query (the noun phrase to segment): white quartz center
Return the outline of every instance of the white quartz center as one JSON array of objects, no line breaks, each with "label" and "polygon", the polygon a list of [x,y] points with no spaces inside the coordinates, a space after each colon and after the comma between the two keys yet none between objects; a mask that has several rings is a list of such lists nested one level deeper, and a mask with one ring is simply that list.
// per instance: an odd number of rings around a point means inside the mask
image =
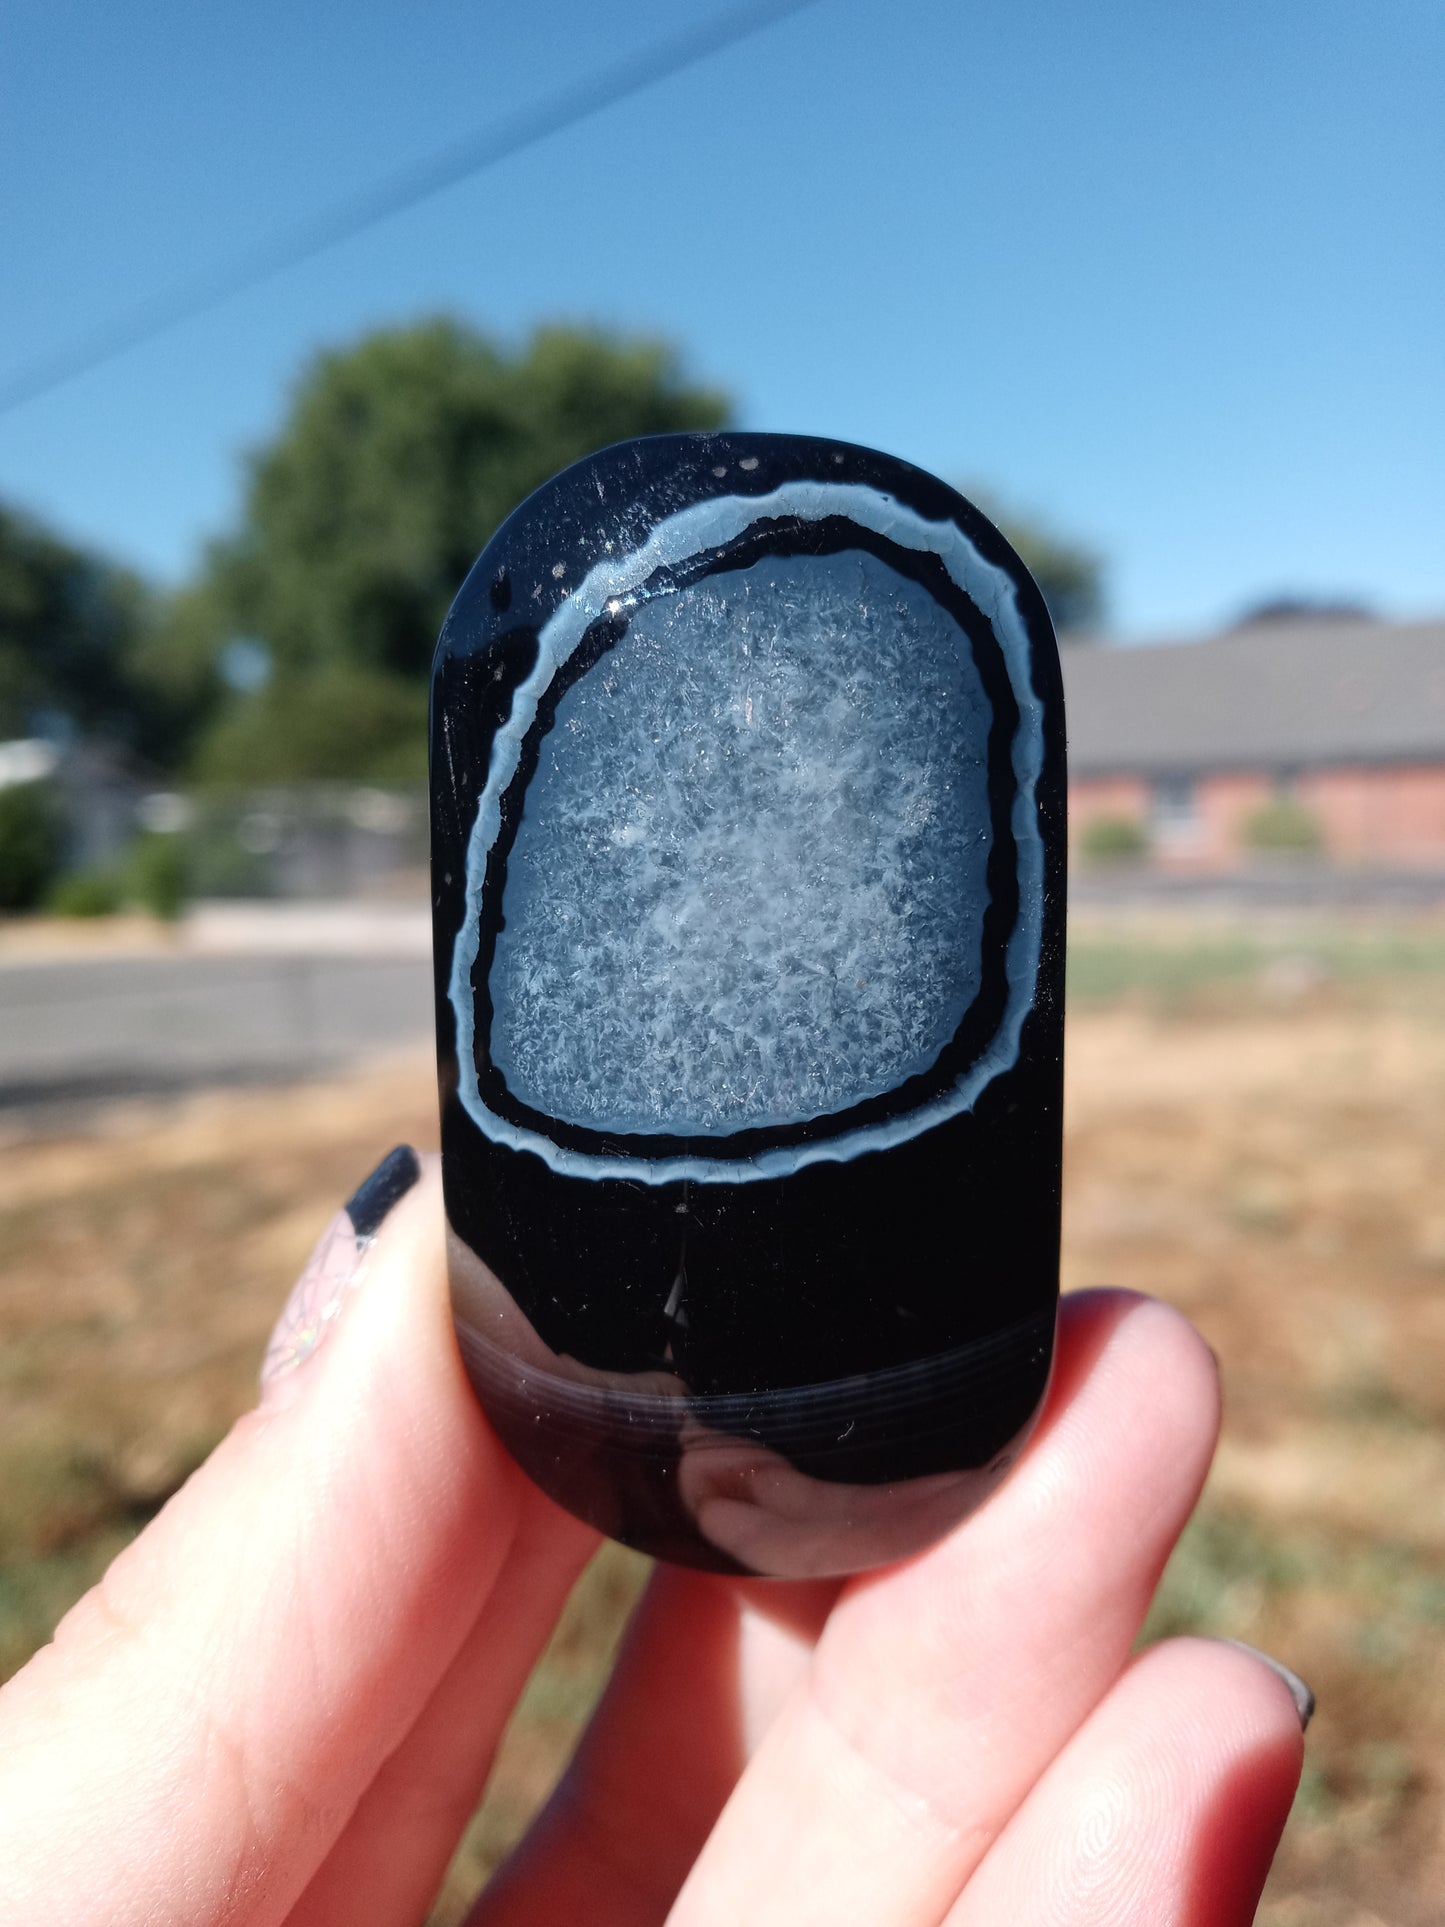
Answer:
[{"label": "white quartz center", "polygon": [[986,757],[992,715],[965,633],[926,590],[861,549],[824,557],[772,558],[641,603],[622,639],[567,691],[543,740],[508,863],[501,929],[490,974],[490,1054],[514,1098],[545,1116],[598,1131],[713,1136],[832,1115],[932,1067],[979,989],[990,833]]}]

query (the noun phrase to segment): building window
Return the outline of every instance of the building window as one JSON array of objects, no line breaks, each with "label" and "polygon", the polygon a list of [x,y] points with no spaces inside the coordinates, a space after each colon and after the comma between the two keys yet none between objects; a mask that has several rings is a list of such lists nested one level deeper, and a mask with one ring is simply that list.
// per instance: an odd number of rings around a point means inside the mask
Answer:
[{"label": "building window", "polygon": [[1200,828],[1195,781],[1189,776],[1169,775],[1155,780],[1151,791],[1150,822],[1155,838],[1163,844],[1187,843],[1196,837]]}]

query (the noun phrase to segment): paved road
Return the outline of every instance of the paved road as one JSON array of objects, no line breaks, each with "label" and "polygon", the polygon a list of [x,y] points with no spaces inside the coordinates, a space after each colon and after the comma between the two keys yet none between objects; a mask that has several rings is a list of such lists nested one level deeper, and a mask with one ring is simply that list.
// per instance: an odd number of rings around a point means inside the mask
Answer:
[{"label": "paved road", "polygon": [[[109,1098],[174,1092],[214,1085],[286,1081],[327,1073],[375,1053],[427,1042],[433,1031],[428,915],[424,904],[201,905],[163,951],[117,947],[119,940],[80,927],[60,933],[76,943],[93,935],[111,946],[108,954],[69,954],[53,932],[45,955],[19,947],[23,929],[0,952],[0,1118],[21,1129]],[[1445,904],[1445,878],[1331,872],[1308,865],[1229,880],[1075,877],[1070,899],[1077,910],[1177,904],[1182,908],[1427,908]]]},{"label": "paved road", "polygon": [[0,971],[0,1114],[44,1112],[114,1097],[172,1092],[222,1084],[284,1081],[334,1070],[372,1054],[426,1041],[433,1024],[430,961],[424,956],[345,957],[327,954],[222,956],[182,954],[7,963]]}]

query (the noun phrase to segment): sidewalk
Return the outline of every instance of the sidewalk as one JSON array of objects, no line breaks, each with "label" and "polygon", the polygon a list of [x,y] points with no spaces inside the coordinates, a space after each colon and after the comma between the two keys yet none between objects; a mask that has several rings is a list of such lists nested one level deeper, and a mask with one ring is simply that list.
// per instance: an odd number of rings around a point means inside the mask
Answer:
[{"label": "sidewalk", "polygon": [[200,955],[267,955],[425,958],[431,955],[431,912],[428,904],[342,901],[281,903],[208,902],[198,904],[182,924],[184,946]]},{"label": "sidewalk", "polygon": [[204,901],[193,905],[178,924],[168,925],[138,914],[95,919],[19,918],[0,920],[0,968],[66,962],[151,957],[323,957],[383,959],[425,959],[431,950],[431,911],[426,903],[345,901],[326,902]]}]

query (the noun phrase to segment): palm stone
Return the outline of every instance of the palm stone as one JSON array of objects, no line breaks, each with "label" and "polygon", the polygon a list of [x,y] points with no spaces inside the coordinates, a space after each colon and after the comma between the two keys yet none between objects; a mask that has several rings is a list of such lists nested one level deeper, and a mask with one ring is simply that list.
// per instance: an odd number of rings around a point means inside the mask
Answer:
[{"label": "palm stone", "polygon": [[1051,1367],[1058,1281],[1065,860],[1064,735],[1058,655],[1041,593],[999,532],[967,501],[922,471],[867,449],[807,437],[723,433],[656,436],[603,449],[542,486],[503,524],[470,572],[444,625],[434,663],[431,731],[435,948],[444,1178],[455,1327],[468,1374],[499,1435],[538,1485],[606,1532],[658,1556],[724,1571],[804,1576],[852,1571],[906,1555],[946,1530],[1002,1478],[1034,1423]]}]

